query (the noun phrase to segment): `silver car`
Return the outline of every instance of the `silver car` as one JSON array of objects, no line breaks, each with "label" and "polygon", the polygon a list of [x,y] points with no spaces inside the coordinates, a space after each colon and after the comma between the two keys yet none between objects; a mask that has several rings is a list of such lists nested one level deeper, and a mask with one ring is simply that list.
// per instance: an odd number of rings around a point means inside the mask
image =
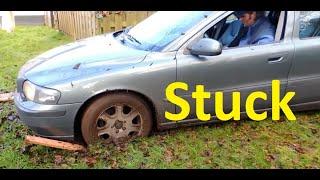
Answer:
[{"label": "silver car", "polygon": [[[175,127],[212,122],[216,121],[215,115],[209,122],[203,122],[196,119],[195,103],[190,94],[197,84],[203,84],[208,92],[224,91],[224,111],[229,112],[231,108],[231,92],[240,91],[242,95],[241,103],[251,92],[258,91],[265,91],[270,98],[272,80],[277,79],[281,82],[281,94],[291,91],[296,92],[296,96],[290,101],[290,105],[293,110],[316,109],[320,107],[320,11],[275,11],[265,12],[267,16],[276,28],[274,43],[228,48],[224,48],[218,40],[231,23],[237,19],[234,11],[188,12],[158,12],[133,27],[112,33],[105,34],[82,40],[55,48],[29,61],[21,68],[17,80],[17,92],[15,96],[15,104],[20,117],[34,132],[41,136],[65,140],[83,140],[88,144],[102,139],[106,143],[130,140],[139,136],[147,136],[153,130],[162,130]],[[171,103],[166,99],[165,90],[168,84],[177,81],[186,82],[189,86],[189,91],[176,90],[176,94],[189,102],[191,111],[188,117],[184,120],[176,122],[165,119],[165,111],[176,113],[180,111],[179,107]],[[255,102],[255,110],[269,110],[271,106],[271,98],[266,101],[259,99]],[[211,101],[206,101],[205,112],[211,113],[215,104]],[[246,105],[241,104],[242,111]]]}]

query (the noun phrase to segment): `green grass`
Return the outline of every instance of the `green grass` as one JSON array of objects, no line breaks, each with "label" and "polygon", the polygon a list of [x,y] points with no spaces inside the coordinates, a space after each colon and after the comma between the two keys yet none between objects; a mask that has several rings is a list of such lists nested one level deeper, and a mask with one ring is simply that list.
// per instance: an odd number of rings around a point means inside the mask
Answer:
[{"label": "green grass", "polygon": [[43,52],[59,45],[64,44],[71,41],[71,39],[63,34],[64,33],[57,32],[47,27],[37,26],[32,27],[17,27],[13,33],[8,33],[0,30],[0,81],[0,92],[5,91],[13,91],[15,87],[15,81],[19,68],[28,60]]},{"label": "green grass", "polygon": [[[7,116],[15,114],[15,109],[12,103],[1,103],[0,108],[0,168],[129,168],[320,168],[320,113],[317,111],[300,113],[296,113],[297,121],[275,121],[267,120],[259,122],[244,120],[237,122],[229,122],[212,125],[177,129],[168,131],[145,138],[140,138],[123,148],[116,147],[113,145],[105,146],[98,144],[90,146],[88,153],[77,153],[40,146],[33,146],[29,152],[23,153],[23,137],[31,132],[25,126],[16,121],[9,121]],[[14,33],[10,34],[0,31],[0,92],[12,91],[15,87],[15,80],[19,67],[29,59],[51,48],[72,41],[62,34],[46,27],[18,27]]]}]

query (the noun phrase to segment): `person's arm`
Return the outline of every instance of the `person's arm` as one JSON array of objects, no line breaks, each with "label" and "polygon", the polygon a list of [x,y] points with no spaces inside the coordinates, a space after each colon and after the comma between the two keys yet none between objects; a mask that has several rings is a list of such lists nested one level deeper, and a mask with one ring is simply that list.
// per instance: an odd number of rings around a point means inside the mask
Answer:
[{"label": "person's arm", "polygon": [[266,44],[273,43],[275,39],[275,28],[271,25],[267,26],[261,28],[263,29],[259,28],[263,31],[260,35],[255,41],[253,44]]},{"label": "person's arm", "polygon": [[266,44],[273,43],[274,42],[274,38],[273,35],[264,35],[259,38],[257,40],[254,44],[259,44],[257,45],[262,44]]}]

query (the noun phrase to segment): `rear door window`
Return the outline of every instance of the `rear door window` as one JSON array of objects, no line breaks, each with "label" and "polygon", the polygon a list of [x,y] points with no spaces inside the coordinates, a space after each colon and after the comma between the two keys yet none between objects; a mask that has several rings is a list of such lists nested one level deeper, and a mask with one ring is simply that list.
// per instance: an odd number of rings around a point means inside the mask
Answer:
[{"label": "rear door window", "polygon": [[300,12],[299,23],[300,28],[299,33],[300,40],[301,39],[313,37],[319,37],[320,35],[320,11],[302,11]]}]

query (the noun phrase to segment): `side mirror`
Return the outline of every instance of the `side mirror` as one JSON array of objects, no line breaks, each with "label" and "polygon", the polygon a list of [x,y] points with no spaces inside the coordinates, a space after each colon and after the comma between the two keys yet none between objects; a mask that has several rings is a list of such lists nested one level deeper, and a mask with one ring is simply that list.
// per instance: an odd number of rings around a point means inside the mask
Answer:
[{"label": "side mirror", "polygon": [[193,46],[189,49],[191,54],[196,55],[213,56],[221,54],[222,50],[222,44],[216,40],[208,38],[203,38],[199,40],[199,41],[192,45]]}]

